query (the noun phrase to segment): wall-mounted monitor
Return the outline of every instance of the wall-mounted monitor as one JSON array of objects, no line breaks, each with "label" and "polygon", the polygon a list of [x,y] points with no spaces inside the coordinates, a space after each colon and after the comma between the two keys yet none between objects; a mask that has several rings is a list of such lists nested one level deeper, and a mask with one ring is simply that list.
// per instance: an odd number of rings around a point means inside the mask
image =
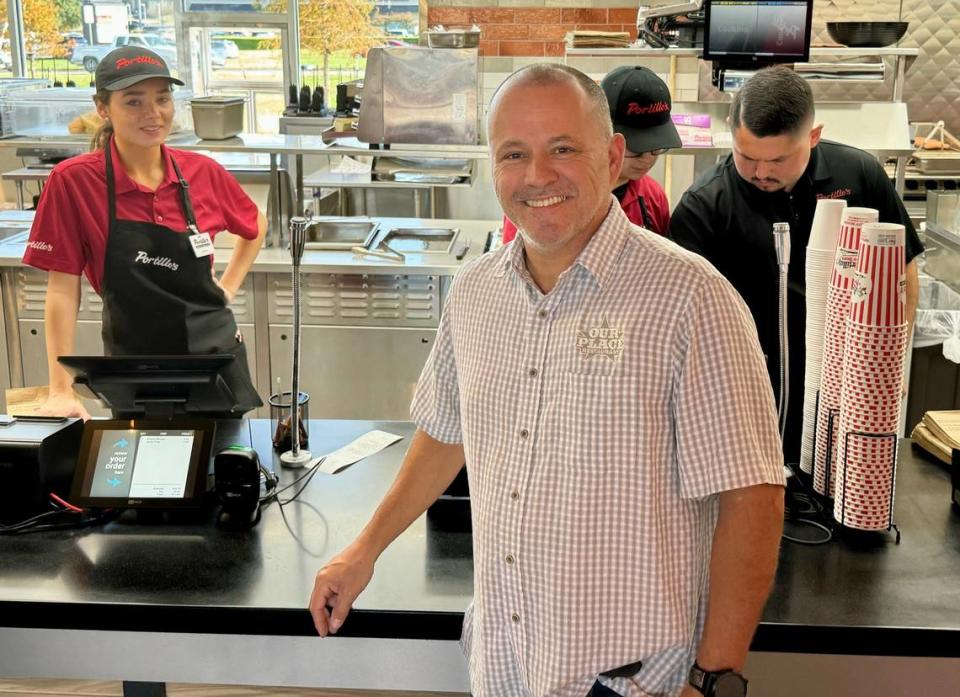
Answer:
[{"label": "wall-mounted monitor", "polygon": [[762,66],[777,63],[807,62],[809,57],[813,0],[708,0],[705,4],[705,26],[703,59],[724,65],[739,67]]}]

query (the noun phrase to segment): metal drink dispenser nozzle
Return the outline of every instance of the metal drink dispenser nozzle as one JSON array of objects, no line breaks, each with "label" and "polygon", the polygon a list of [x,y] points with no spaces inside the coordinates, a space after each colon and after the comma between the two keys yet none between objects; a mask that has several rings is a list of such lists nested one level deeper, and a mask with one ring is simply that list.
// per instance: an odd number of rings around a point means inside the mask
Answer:
[{"label": "metal drink dispenser nozzle", "polygon": [[779,271],[779,325],[780,363],[779,367],[780,387],[778,398],[778,412],[781,440],[784,436],[786,427],[789,396],[789,354],[787,316],[787,290],[790,255],[790,224],[785,222],[778,222],[773,224],[773,238]]},{"label": "metal drink dispenser nozzle", "polygon": [[300,403],[299,396],[301,311],[300,300],[300,265],[305,248],[306,230],[310,222],[308,218],[294,216],[290,221],[290,248],[292,264],[293,318],[293,350],[291,404],[291,450],[282,453],[280,457],[282,465],[293,468],[303,467],[313,458],[309,451],[300,449]]}]

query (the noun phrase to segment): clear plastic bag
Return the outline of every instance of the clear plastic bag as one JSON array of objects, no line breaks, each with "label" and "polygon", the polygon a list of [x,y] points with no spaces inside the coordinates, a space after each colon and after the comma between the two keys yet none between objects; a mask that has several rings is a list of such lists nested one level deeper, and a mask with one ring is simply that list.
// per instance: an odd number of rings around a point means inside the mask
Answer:
[{"label": "clear plastic bag", "polygon": [[942,282],[931,278],[922,278],[915,324],[914,347],[921,347],[942,344],[944,357],[960,365],[960,294]]}]

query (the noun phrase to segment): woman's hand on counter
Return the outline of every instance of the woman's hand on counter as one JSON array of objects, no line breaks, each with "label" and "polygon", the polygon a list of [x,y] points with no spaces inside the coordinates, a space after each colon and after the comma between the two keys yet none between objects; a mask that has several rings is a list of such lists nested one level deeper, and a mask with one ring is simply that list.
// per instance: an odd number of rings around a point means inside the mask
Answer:
[{"label": "woman's hand on counter", "polygon": [[369,583],[373,574],[376,557],[366,553],[355,543],[339,554],[317,573],[309,604],[309,608],[319,635],[324,637],[339,630],[357,597]]},{"label": "woman's hand on counter", "polygon": [[39,416],[78,417],[86,421],[90,420],[91,416],[81,402],[71,393],[67,394],[59,393],[51,393],[46,400],[34,413]]}]

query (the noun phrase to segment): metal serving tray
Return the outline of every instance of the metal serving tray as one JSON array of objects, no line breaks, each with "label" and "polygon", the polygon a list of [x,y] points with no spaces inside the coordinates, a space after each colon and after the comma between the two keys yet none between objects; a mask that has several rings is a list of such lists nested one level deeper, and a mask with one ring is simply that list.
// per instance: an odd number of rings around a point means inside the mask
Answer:
[{"label": "metal serving tray", "polygon": [[315,250],[341,250],[348,251],[357,246],[366,247],[372,240],[378,228],[378,223],[370,221],[335,221],[325,220],[312,223],[307,227],[305,248]]},{"label": "metal serving tray", "polygon": [[393,228],[388,231],[382,241],[398,252],[405,253],[450,253],[460,228]]}]

